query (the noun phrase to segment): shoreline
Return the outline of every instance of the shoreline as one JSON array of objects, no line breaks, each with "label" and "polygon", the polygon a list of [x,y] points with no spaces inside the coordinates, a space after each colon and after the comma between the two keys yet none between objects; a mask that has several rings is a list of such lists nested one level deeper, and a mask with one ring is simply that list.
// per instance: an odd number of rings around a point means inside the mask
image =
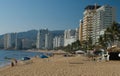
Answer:
[{"label": "shoreline", "polygon": [[[0,65],[0,69],[2,69],[2,68],[10,66],[10,64],[11,62],[6,60],[5,61],[1,61]],[[9,52],[14,51],[18,52],[16,51],[21,52],[19,51],[24,52],[38,52],[43,53],[47,53],[47,50],[46,52],[40,51],[34,51],[30,50],[32,51],[24,50],[2,50],[4,49],[0,50],[1,51],[8,51]],[[20,61],[20,59],[17,59],[17,61]],[[33,58],[33,56],[29,57],[32,58]],[[15,57],[15,59],[16,59],[16,58]]]},{"label": "shoreline", "polygon": [[[27,50],[16,50],[16,51],[29,52],[33,52],[46,53],[53,53],[55,51],[51,50],[50,51],[46,50],[36,50],[31,49]],[[10,66],[10,62],[6,62],[6,64],[4,64],[0,65],[0,69],[6,68],[6,67]],[[17,60],[18,62],[19,64],[21,60]],[[4,50],[7,51],[14,51],[12,50]],[[30,57],[30,58],[34,58],[35,56],[34,57]],[[3,51],[2,49],[1,51]]]},{"label": "shoreline", "polygon": [[0,69],[3,68],[10,66],[10,63],[4,65],[0,65]]}]

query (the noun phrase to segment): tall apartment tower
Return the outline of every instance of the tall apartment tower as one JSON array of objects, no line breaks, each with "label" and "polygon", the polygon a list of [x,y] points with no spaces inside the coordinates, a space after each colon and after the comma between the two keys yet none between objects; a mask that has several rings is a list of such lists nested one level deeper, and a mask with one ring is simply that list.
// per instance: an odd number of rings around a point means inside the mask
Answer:
[{"label": "tall apartment tower", "polygon": [[15,49],[17,50],[18,49],[22,49],[22,39],[18,38],[17,32],[16,34],[15,32]]},{"label": "tall apartment tower", "polygon": [[76,31],[77,31],[79,30],[75,30],[69,29],[70,30],[65,30],[64,33],[64,46],[68,46],[66,45],[71,44],[77,40]]},{"label": "tall apartment tower", "polygon": [[36,48],[39,49],[40,49],[40,30],[38,30],[36,43]]},{"label": "tall apartment tower", "polygon": [[48,29],[42,29],[38,31],[37,37],[36,48],[39,49],[45,49],[45,38],[47,33],[48,35]]},{"label": "tall apartment tower", "polygon": [[79,40],[79,28],[75,28],[77,29],[74,31],[76,31],[75,34],[76,40]]},{"label": "tall apartment tower", "polygon": [[64,46],[64,37],[62,36],[57,36],[53,38],[53,48]]},{"label": "tall apartment tower", "polygon": [[15,49],[18,49],[18,42],[17,33],[14,34],[16,34],[15,39]]},{"label": "tall apartment tower", "polygon": [[82,30],[83,26],[83,20],[80,20],[79,29],[79,40],[82,41],[83,39],[82,40],[83,33],[82,35],[83,31],[83,28]]},{"label": "tall apartment tower", "polygon": [[[101,34],[101,32],[104,32],[106,28],[107,28],[112,25],[116,18],[115,18],[115,8],[108,5],[104,5],[97,9],[95,15],[93,16],[93,23],[92,24],[93,24],[93,38],[95,42],[94,43],[97,42],[98,39]],[[103,34],[104,34],[104,33]]]},{"label": "tall apartment tower", "polygon": [[51,33],[49,31],[46,35],[45,33],[45,49],[49,50],[53,49],[53,38]]},{"label": "tall apartment tower", "polygon": [[83,41],[83,40],[87,40],[91,37],[93,40],[94,41],[93,44],[96,42],[97,42],[98,39],[101,34],[101,31],[105,32],[103,31],[108,27],[112,25],[112,24],[115,20],[115,8],[112,7],[108,5],[99,6],[95,4],[96,5],[89,5],[85,8],[83,20],[83,24],[81,25],[80,26],[81,32],[83,33],[79,33],[82,35],[78,37],[80,38],[79,39]]},{"label": "tall apartment tower", "polygon": [[11,34],[5,34],[4,37],[4,49],[10,49],[12,47],[11,40]]},{"label": "tall apartment tower", "polygon": [[82,40],[88,40],[91,36],[92,38],[92,34],[93,30],[92,31],[93,27],[93,23],[92,25],[93,21],[93,16],[95,15],[96,11],[96,9],[100,8],[100,6],[94,5],[87,5],[89,6],[85,7],[85,10],[83,14],[84,14],[83,20],[82,33]]}]

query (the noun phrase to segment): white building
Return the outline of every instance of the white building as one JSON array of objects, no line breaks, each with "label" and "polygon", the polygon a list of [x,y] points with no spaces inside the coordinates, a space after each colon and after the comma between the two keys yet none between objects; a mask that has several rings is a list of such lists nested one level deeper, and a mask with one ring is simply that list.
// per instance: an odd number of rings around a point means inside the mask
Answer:
[{"label": "white building", "polygon": [[66,45],[71,44],[74,42],[78,39],[78,36],[76,36],[77,34],[75,33],[79,31],[78,30],[74,30],[68,29],[70,30],[65,30],[64,33],[64,46],[68,46]]},{"label": "white building", "polygon": [[18,38],[16,38],[15,41],[15,49],[17,50],[18,49],[22,49],[22,40]]},{"label": "white building", "polygon": [[37,49],[40,49],[40,31],[38,31],[37,35],[36,46]]},{"label": "white building", "polygon": [[82,41],[83,37],[82,39],[83,33],[83,20],[80,20],[79,29],[79,34],[78,32],[79,36],[78,34],[79,40],[80,41]]},{"label": "white building", "polygon": [[36,45],[37,49],[52,49],[53,45],[52,47],[53,43],[53,42],[52,38],[53,40],[52,35],[49,30],[48,32],[48,29],[41,29],[40,31],[39,29],[37,36],[37,40]]},{"label": "white building", "polygon": [[92,38],[92,34],[93,30],[92,31],[93,27],[93,23],[92,25],[93,21],[93,16],[94,16],[96,12],[96,8],[97,9],[101,6],[93,5],[89,5],[85,7],[85,11],[83,13],[84,17],[83,18],[82,31],[82,39],[80,40],[88,40],[91,36]]},{"label": "white building", "polygon": [[37,37],[37,41],[36,45],[37,49],[45,49],[45,36],[48,32],[48,29],[42,29],[38,31]]},{"label": "white building", "polygon": [[96,40],[98,39],[100,35],[101,34],[99,33],[108,27],[112,25],[113,21],[115,21],[115,8],[112,7],[108,5],[99,6],[96,4],[94,5],[88,5],[85,9],[84,14],[82,28],[80,25],[80,29],[82,29],[81,34],[83,36],[80,36],[82,41],[85,40],[87,40],[91,37],[93,40],[94,41],[93,44],[98,41]]},{"label": "white building", "polygon": [[46,34],[45,35],[45,49],[49,49],[47,50],[53,49],[53,38],[51,33],[50,32]]},{"label": "white building", "polygon": [[12,47],[11,38],[11,34],[5,34],[4,37],[4,49],[10,49]]},{"label": "white building", "polygon": [[75,36],[78,41],[79,39],[79,28],[76,28]]},{"label": "white building", "polygon": [[93,37],[92,37],[94,41],[94,43],[95,43],[101,34],[101,31],[105,30],[107,28],[112,25],[115,20],[115,8],[108,5],[104,5],[102,6],[96,10],[96,12],[94,16],[93,17],[93,24],[92,22],[93,26],[93,32],[92,33]]},{"label": "white building", "polygon": [[62,36],[56,36],[55,38],[54,36],[53,43],[53,48],[60,47],[60,46],[64,46],[64,37]]}]

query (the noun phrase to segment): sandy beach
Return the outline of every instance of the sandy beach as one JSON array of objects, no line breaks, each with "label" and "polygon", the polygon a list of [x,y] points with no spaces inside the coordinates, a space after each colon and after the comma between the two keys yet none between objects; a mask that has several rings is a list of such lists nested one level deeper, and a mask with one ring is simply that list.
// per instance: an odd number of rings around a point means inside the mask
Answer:
[{"label": "sandy beach", "polygon": [[120,69],[119,71],[120,66],[120,62],[119,61],[115,61],[103,62],[90,61],[85,57],[81,56],[69,57],[64,57],[60,55],[56,55],[56,56],[48,58],[49,59],[33,58],[29,61],[27,62],[22,63],[24,62],[19,62],[16,66],[12,67],[8,66],[0,69],[0,76],[120,76]]}]

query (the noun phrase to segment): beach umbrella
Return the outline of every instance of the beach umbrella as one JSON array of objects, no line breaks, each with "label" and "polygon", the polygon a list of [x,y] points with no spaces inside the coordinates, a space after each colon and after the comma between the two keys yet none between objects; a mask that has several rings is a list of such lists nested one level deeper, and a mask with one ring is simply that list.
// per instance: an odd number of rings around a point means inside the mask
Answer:
[{"label": "beach umbrella", "polygon": [[30,58],[28,57],[24,57],[22,58],[23,62],[25,60],[30,60]]},{"label": "beach umbrella", "polygon": [[79,50],[74,52],[77,54],[84,54],[85,52],[81,50]]},{"label": "beach umbrella", "polygon": [[106,50],[109,52],[120,52],[120,48],[118,47],[112,47]]}]

